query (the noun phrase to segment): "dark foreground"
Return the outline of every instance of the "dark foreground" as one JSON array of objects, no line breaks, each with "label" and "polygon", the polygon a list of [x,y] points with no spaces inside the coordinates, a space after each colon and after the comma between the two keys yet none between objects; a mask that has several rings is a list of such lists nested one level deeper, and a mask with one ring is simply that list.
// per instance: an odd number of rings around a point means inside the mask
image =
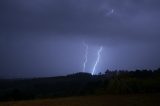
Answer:
[{"label": "dark foreground", "polygon": [[14,101],[27,100],[42,99],[49,98],[70,97],[82,96],[91,95],[109,95],[114,94],[118,95],[123,94],[127,95],[136,94],[153,94],[160,93],[160,69],[156,69],[158,70],[147,70],[125,71],[106,71],[106,73],[92,76],[91,74],[87,73],[78,73],[65,76],[55,77],[44,78],[22,79],[1,79],[0,82],[0,101],[11,101],[16,100]]},{"label": "dark foreground", "polygon": [[50,99],[44,99],[34,100],[24,101],[6,102],[0,102],[0,106],[160,106],[160,94],[139,94],[137,95],[112,95],[98,96],[94,96],[70,97],[66,98]]}]

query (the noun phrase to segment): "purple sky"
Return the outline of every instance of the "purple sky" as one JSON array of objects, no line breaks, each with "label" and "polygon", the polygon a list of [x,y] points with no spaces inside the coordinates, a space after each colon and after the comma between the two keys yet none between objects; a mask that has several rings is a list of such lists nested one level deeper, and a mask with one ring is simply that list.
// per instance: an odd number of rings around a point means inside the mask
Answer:
[{"label": "purple sky", "polygon": [[107,69],[115,70],[116,69],[126,69],[130,70],[141,69],[155,69],[160,67],[160,0],[0,0],[0,78],[5,78],[40,77],[64,75],[83,71],[83,63],[85,60],[85,48],[82,42],[88,43],[88,61],[86,64],[86,71],[91,73],[97,57],[97,51],[102,45],[103,47],[99,63],[96,68],[96,73],[103,72]]}]

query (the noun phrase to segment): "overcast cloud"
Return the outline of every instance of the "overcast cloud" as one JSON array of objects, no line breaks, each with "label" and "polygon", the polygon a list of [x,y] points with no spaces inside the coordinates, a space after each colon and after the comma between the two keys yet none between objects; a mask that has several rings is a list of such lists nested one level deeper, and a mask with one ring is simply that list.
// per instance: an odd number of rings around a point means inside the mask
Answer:
[{"label": "overcast cloud", "polygon": [[112,69],[130,69],[145,68],[152,69],[160,67],[160,41],[160,1],[158,0],[1,0],[0,3],[0,70],[0,76],[5,77],[26,77],[63,75],[83,70],[83,65],[85,49],[82,43],[84,40],[89,46],[89,61],[87,64],[87,72],[91,72],[93,65],[95,62],[97,49],[102,45],[104,48],[99,66],[97,66],[97,72],[104,72],[107,68]]}]

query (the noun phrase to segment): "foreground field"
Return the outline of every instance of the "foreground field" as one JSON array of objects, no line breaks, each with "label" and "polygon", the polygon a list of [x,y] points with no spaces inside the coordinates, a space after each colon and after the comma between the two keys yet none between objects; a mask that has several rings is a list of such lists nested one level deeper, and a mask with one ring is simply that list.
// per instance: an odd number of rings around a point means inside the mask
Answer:
[{"label": "foreground field", "polygon": [[160,106],[160,94],[147,94],[145,95],[113,95],[99,96],[95,96],[77,97],[64,98],[52,99],[36,100],[30,101],[26,101],[8,102],[0,102],[0,106]]}]

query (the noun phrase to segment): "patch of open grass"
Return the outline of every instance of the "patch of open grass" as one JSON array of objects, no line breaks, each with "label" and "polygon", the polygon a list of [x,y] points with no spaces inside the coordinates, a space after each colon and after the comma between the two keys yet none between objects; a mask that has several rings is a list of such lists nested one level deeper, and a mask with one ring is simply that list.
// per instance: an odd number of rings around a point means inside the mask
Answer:
[{"label": "patch of open grass", "polygon": [[22,101],[18,101],[4,102],[0,102],[0,106],[160,106],[160,94],[141,94],[136,95],[109,95],[97,96],[93,96],[75,97],[62,98],[54,99],[42,99],[38,100]]}]

